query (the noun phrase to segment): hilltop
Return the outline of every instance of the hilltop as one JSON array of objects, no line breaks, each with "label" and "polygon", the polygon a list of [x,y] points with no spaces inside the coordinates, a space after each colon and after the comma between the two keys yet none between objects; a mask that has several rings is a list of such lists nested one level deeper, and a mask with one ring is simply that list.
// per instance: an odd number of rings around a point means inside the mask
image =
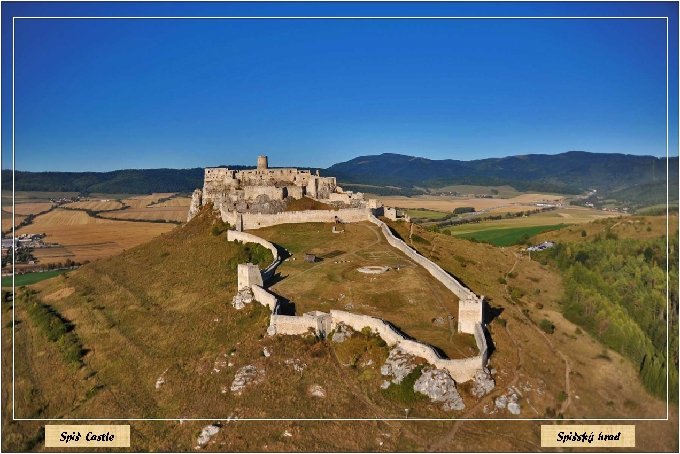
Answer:
[{"label": "hilltop", "polygon": [[[31,287],[35,295],[20,288],[16,305],[17,417],[210,417],[220,421],[232,417],[315,417],[400,418],[408,406],[411,417],[449,417],[453,415],[408,394],[381,393],[379,368],[388,352],[375,338],[361,334],[344,344],[296,336],[266,336],[269,311],[255,303],[238,312],[229,303],[236,290],[236,264],[251,261],[267,264],[269,260],[252,246],[226,242],[225,226],[205,208],[195,219],[147,243]],[[516,387],[522,394],[522,417],[657,417],[666,410],[664,403],[649,395],[640,384],[635,367],[617,352],[608,350],[559,313],[562,278],[552,266],[518,255],[518,248],[498,248],[416,228],[411,237],[405,223],[391,223],[391,228],[417,248],[490,302],[489,329],[495,347],[489,366],[496,369],[496,389],[480,401],[473,400],[466,385],[459,388],[468,406],[457,416],[479,418],[508,416],[494,409],[494,400]],[[473,443],[481,449],[535,450],[539,445],[534,423],[465,422],[453,424],[438,422],[252,422],[225,422],[212,450],[465,450]],[[190,450],[204,422],[132,423],[141,449]],[[39,447],[42,425],[29,423],[18,427],[5,418],[6,448]],[[267,235],[284,243],[294,252],[323,247],[323,234],[315,240],[314,225],[308,225],[305,238],[291,236],[296,229],[270,228]],[[238,369],[251,363],[267,371],[264,380],[239,396],[226,392]],[[63,321],[69,341],[51,342],[32,307],[39,300]],[[316,290],[287,284],[285,279],[303,264],[288,263],[278,286],[287,298],[314,307]],[[652,450],[673,448],[673,423],[668,434],[639,430],[639,445]],[[11,326],[3,325],[3,374],[11,364]],[[542,317],[549,317],[557,329],[550,336],[537,327]],[[310,393],[316,384],[326,392],[322,399]],[[363,247],[370,247],[371,231],[364,229]],[[63,345],[80,346],[78,358]],[[3,302],[3,317],[11,317],[10,306]],[[318,223],[318,228],[330,233],[331,225]],[[343,260],[331,253],[326,260]],[[389,297],[379,307],[389,308]],[[350,228],[344,241],[352,241]],[[526,290],[521,296],[512,288]],[[659,232],[655,223],[650,234]],[[340,436],[350,430],[353,437]],[[9,399],[4,399],[7,416]]]}]

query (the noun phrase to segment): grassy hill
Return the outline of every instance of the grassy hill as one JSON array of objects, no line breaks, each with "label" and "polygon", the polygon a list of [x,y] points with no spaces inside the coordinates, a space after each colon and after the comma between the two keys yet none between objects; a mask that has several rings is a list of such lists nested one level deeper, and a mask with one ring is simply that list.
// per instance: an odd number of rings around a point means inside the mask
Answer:
[{"label": "grassy hill", "polygon": [[[551,266],[516,255],[511,248],[498,248],[416,228],[418,249],[490,301],[489,328],[494,345],[490,366],[496,369],[497,388],[479,402],[470,396],[468,384],[458,387],[468,407],[454,416],[421,399],[404,404],[399,395],[380,392],[380,363],[388,352],[375,338],[362,335],[344,344],[294,336],[265,336],[269,312],[255,303],[238,312],[229,303],[236,289],[236,264],[248,260],[268,261],[253,248],[228,242],[207,210],[193,221],[119,255],[96,261],[60,276],[18,290],[15,326],[11,324],[12,305],[2,301],[3,450],[42,450],[43,422],[11,420],[12,352],[15,348],[15,409],[17,418],[54,417],[137,417],[174,419],[154,422],[132,421],[132,450],[192,451],[202,426],[218,420],[223,427],[206,451],[374,451],[469,450],[473,445],[483,450],[540,450],[540,443],[535,422],[460,421],[226,421],[229,417],[318,418],[401,418],[408,407],[410,417],[498,418],[509,414],[493,412],[494,400],[514,385],[522,391],[522,417],[658,417],[665,413],[665,403],[643,390],[636,368],[615,351],[608,350],[561,315],[562,277]],[[677,412],[672,408],[669,423],[656,422],[653,430],[641,422],[637,442],[643,450],[677,450]],[[249,363],[265,370],[265,380],[236,396],[227,390],[239,368]],[[555,325],[555,333],[548,335],[537,326],[546,317]],[[327,393],[325,398],[311,396],[310,386],[321,385]],[[391,226],[408,242],[409,232],[402,222]],[[177,421],[189,417],[207,417],[208,421]],[[273,352],[269,358],[263,355],[264,346]],[[165,383],[157,389],[156,382],[162,376]],[[74,362],[73,352],[82,355]]]}]

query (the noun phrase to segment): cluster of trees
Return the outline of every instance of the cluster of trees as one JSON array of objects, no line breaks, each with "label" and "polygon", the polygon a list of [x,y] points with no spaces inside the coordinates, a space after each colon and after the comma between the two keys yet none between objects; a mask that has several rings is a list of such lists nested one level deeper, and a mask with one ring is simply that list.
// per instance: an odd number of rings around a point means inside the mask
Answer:
[{"label": "cluster of trees", "polygon": [[667,364],[670,383],[669,391],[673,399],[677,400],[678,378],[678,336],[671,336],[671,357],[666,359],[667,321],[670,316],[670,333],[677,332],[678,295],[677,291],[678,273],[678,234],[670,236],[669,268],[670,292],[667,308],[666,289],[667,282],[666,269],[666,237],[645,240],[631,239],[618,239],[613,232],[598,236],[587,242],[558,244],[544,254],[551,256],[565,276],[565,293],[562,303],[565,317],[583,327],[608,347],[631,359],[639,368],[640,375],[646,388],[656,395],[665,396],[666,390]]},{"label": "cluster of trees", "polygon": [[[33,254],[33,248],[27,247],[16,247],[16,263],[27,263],[36,260],[35,256]],[[4,256],[2,256],[2,267],[4,267],[11,264],[12,262],[14,248],[9,248]]]},{"label": "cluster of trees", "polygon": [[502,215],[473,216],[461,218],[458,218],[455,212],[434,225],[426,227],[427,229],[436,232],[440,232],[441,227],[460,225],[471,223],[476,223],[528,216],[543,212],[555,210],[557,207],[546,207],[528,210],[513,212],[508,212]]}]

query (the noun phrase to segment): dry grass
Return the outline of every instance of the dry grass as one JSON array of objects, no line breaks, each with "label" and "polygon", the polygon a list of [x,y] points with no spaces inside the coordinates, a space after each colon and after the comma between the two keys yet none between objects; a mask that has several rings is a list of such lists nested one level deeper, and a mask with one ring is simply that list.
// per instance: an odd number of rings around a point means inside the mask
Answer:
[{"label": "dry grass", "polygon": [[[2,231],[6,231],[12,228],[12,215],[11,211],[2,210],[1,217],[2,215]],[[14,224],[18,225],[27,217],[18,214],[14,216]]]},{"label": "dry grass", "polygon": [[85,200],[83,201],[75,202],[63,205],[68,208],[85,209],[95,211],[117,210],[118,209],[123,208],[124,205],[118,200]]},{"label": "dry grass", "polygon": [[[405,408],[379,393],[380,377],[376,367],[345,367],[338,361],[333,343],[308,341],[292,336],[264,337],[268,313],[255,305],[236,312],[227,302],[235,291],[236,273],[225,266],[237,246],[211,234],[209,219],[200,218],[144,245],[36,285],[42,296],[55,295],[52,306],[75,324],[75,331],[88,351],[83,369],[74,372],[63,361],[56,346],[44,340],[19,304],[16,309],[21,323],[16,325],[16,405],[18,417],[210,417],[219,420],[230,416],[297,417],[403,417]],[[467,384],[459,387],[468,407],[454,417],[471,418],[509,417],[483,412],[511,384],[522,389],[522,417],[539,417],[558,405],[557,397],[565,387],[565,366],[559,354],[567,356],[571,369],[571,403],[565,410],[565,418],[665,417],[665,403],[650,396],[641,386],[634,366],[612,351],[609,361],[599,358],[603,347],[585,334],[575,334],[575,326],[559,317],[560,275],[525,256],[518,259],[511,248],[502,249],[418,230],[418,234],[431,243],[420,249],[479,293],[487,295],[505,324],[492,320],[489,326],[495,346],[490,365],[497,370],[497,389],[480,401],[469,396]],[[415,421],[299,421],[227,422],[207,451],[470,451],[541,451],[537,421],[466,421],[453,422]],[[193,451],[200,428],[210,422],[132,422],[133,451]],[[3,450],[41,450],[42,422],[11,421],[11,381],[3,380]],[[678,407],[670,406],[670,421],[638,422],[637,450],[678,452]],[[220,393],[221,386],[230,384],[236,369],[246,364],[256,364],[266,369],[265,381],[248,389],[241,397]],[[2,371],[8,377],[12,362],[12,333],[9,324],[2,324]],[[520,301],[510,302],[499,280],[513,268],[517,274],[509,284],[529,290]],[[411,408],[410,416],[451,417],[429,403],[418,403]],[[316,240],[308,235],[290,236],[302,251],[331,233],[328,225]],[[557,327],[554,335],[543,335],[534,324],[543,317],[549,317]],[[228,354],[234,366],[210,374],[215,360]],[[315,382],[328,391],[325,399],[312,398],[306,391]],[[283,361],[295,357],[308,366],[300,374]],[[158,391],[154,386],[156,378],[166,370],[166,384]],[[10,307],[3,303],[3,320],[10,320]],[[264,345],[274,352],[268,359],[261,355]],[[395,224],[403,236],[407,226]],[[536,310],[537,301],[545,306]]]},{"label": "dry grass", "polygon": [[395,196],[379,196],[385,205],[403,208],[420,208],[433,210],[450,212],[459,207],[474,207],[476,211],[489,210],[498,210],[502,208],[510,209],[516,206],[525,206],[534,204],[540,202],[552,202],[562,200],[565,196],[545,194],[523,194],[510,198],[467,198],[444,196],[417,196],[413,197]]},{"label": "dry grass", "polygon": [[[332,224],[286,224],[252,231],[257,235],[268,239],[290,251],[296,259],[285,262],[279,269],[282,279],[272,287],[274,291],[294,302],[298,313],[319,310],[341,309],[382,318],[396,325],[408,335],[442,349],[449,357],[456,358],[474,356],[476,349],[472,336],[455,333],[458,310],[458,299],[440,283],[398,250],[390,246],[376,226],[367,222],[343,225],[344,233],[335,235],[331,232]],[[376,275],[358,273],[357,268],[371,265],[388,266],[392,269],[385,273]],[[316,254],[319,261],[315,263],[307,263],[303,260],[305,251]],[[442,322],[432,323],[435,318],[441,318]]]}]

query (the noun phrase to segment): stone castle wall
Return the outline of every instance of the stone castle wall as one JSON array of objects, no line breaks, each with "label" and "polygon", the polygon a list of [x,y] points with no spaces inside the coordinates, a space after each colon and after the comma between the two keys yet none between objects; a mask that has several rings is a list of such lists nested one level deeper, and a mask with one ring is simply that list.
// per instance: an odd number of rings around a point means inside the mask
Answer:
[{"label": "stone castle wall", "polygon": [[365,208],[347,208],[336,210],[312,210],[283,212],[272,214],[250,213],[238,213],[221,209],[220,212],[222,220],[232,225],[239,225],[239,216],[242,221],[240,227],[244,230],[250,230],[267,227],[280,224],[295,223],[334,223],[336,218],[343,223],[360,222],[365,221],[369,219],[369,211]]},{"label": "stone castle wall", "polygon": [[438,265],[421,255],[403,241],[395,236],[387,225],[371,214],[369,214],[369,221],[380,227],[386,239],[390,245],[398,249],[405,254],[411,259],[424,268],[436,279],[444,285],[459,298],[459,308],[465,308],[462,312],[459,309],[459,331],[464,333],[473,334],[475,324],[482,322],[483,297],[478,297],[449,274]]},{"label": "stone castle wall", "polygon": [[[479,353],[472,357],[461,359],[452,359],[442,358],[434,348],[428,345],[406,337],[390,324],[379,318],[332,309],[329,313],[318,312],[306,313],[301,316],[278,315],[278,302],[276,297],[260,285],[254,284],[250,285],[255,300],[271,309],[269,334],[286,334],[297,335],[304,334],[312,330],[322,337],[341,323],[351,327],[358,332],[367,327],[377,334],[390,346],[398,346],[407,353],[424,359],[435,367],[446,370],[457,383],[473,380],[475,372],[485,367],[488,355],[488,347],[483,326],[483,298],[479,298],[438,266],[418,253],[392,234],[388,226],[365,209],[350,209],[357,220],[343,222],[359,222],[367,219],[380,227],[388,243],[428,270],[432,276],[441,282],[459,298],[459,331],[473,334]],[[275,225],[285,219],[294,219],[288,222],[333,222],[338,211],[313,211],[289,212],[294,214],[290,218],[273,215],[256,215],[261,222],[268,218],[268,225]],[[274,255],[274,260],[270,266],[262,272],[263,282],[267,280],[273,273],[280,260],[277,249],[272,243],[249,233],[229,230],[227,240],[256,243],[268,248]],[[246,220],[248,213],[241,213],[243,226],[252,225],[252,219]],[[223,218],[227,223],[233,220]]]}]

